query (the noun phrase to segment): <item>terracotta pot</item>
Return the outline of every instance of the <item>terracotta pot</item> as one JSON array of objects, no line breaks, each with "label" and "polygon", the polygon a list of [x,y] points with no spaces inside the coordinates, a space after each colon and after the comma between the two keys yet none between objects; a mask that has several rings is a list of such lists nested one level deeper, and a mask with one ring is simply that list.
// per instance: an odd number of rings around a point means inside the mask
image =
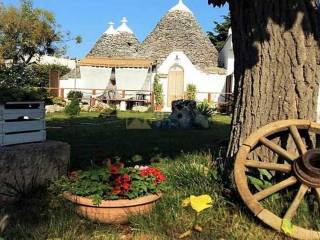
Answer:
[{"label": "terracotta pot", "polygon": [[163,106],[159,104],[155,104],[154,107],[154,111],[157,112],[161,112],[163,107]]},{"label": "terracotta pot", "polygon": [[67,192],[63,193],[64,198],[76,204],[76,210],[78,214],[93,221],[97,221],[108,224],[124,224],[128,222],[129,216],[147,213],[151,211],[155,203],[161,196],[161,194],[152,194],[138,198],[130,200],[112,200],[102,201],[100,205],[94,205],[90,199],[88,198],[73,195]]}]

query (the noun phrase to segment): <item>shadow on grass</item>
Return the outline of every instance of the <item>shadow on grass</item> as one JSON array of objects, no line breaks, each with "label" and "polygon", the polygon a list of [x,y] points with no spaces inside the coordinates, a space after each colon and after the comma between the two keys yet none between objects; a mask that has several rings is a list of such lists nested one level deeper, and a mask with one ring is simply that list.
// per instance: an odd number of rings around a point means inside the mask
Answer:
[{"label": "shadow on grass", "polygon": [[99,163],[109,157],[119,156],[124,161],[129,160],[138,155],[142,157],[147,163],[152,158],[157,156],[174,158],[183,152],[188,153],[203,151],[208,151],[215,153],[221,145],[225,145],[229,136],[229,127],[230,119],[228,116],[218,115],[214,116],[209,130],[192,129],[188,130],[174,129],[152,129],[148,130],[136,129],[126,129],[127,122],[134,119],[146,120],[153,123],[165,116],[160,117],[152,113],[120,113],[116,117],[104,119],[98,118],[95,112],[90,114],[83,114],[74,119],[68,119],[63,114],[53,115],[49,115],[47,122],[47,133],[48,139],[66,142],[71,145],[71,169],[85,168],[94,163]]}]

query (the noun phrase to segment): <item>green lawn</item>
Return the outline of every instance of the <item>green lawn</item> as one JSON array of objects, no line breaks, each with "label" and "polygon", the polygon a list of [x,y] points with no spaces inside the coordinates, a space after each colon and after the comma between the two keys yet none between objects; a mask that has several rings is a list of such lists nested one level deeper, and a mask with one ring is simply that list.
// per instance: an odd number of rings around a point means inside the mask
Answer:
[{"label": "green lawn", "polygon": [[217,152],[216,148],[221,145],[225,144],[228,138],[230,118],[229,116],[219,115],[214,116],[212,120],[212,127],[208,130],[178,130],[174,129],[130,130],[126,128],[126,124],[130,123],[132,119],[137,119],[146,120],[152,123],[164,117],[162,114],[146,113],[119,112],[116,118],[104,119],[97,118],[98,113],[83,113],[78,117],[71,121],[62,113],[48,115],[47,122],[48,132],[47,130],[48,139],[68,142],[71,146],[71,168],[82,168],[87,166],[92,162],[98,162],[103,160],[108,157],[118,156],[122,158],[129,159],[136,155],[141,155],[147,162],[153,157],[158,155],[174,158],[182,152],[191,153],[201,151],[206,151]]},{"label": "green lawn", "polygon": [[[71,146],[72,168],[84,168],[89,166],[91,162],[99,163],[106,157],[118,156],[129,161],[134,155],[140,154],[148,163],[153,159],[153,164],[164,171],[168,179],[168,188],[152,213],[148,215],[131,218],[129,225],[117,226],[108,226],[88,221],[76,215],[72,205],[63,200],[60,195],[43,189],[27,195],[18,203],[0,210],[0,214],[10,214],[10,224],[4,233],[3,238],[10,240],[26,240],[30,239],[51,240],[162,240],[178,239],[180,234],[186,231],[193,221],[193,215],[181,206],[181,201],[190,195],[209,194],[214,200],[213,208],[208,209],[199,216],[199,223],[203,228],[203,232],[194,234],[189,239],[195,240],[236,239],[260,240],[269,239],[275,240],[286,239],[283,235],[278,234],[266,227],[253,216],[246,208],[234,190],[227,183],[227,177],[222,175],[212,163],[220,147],[226,145],[229,129],[230,117],[221,115],[213,116],[210,130],[126,130],[126,120],[134,118],[154,120],[164,117],[151,113],[138,114],[125,112],[119,114],[115,119],[97,119],[98,113],[90,113],[82,114],[78,118],[70,120],[63,114],[48,115],[48,139],[67,141]],[[204,166],[209,169],[207,174],[200,170]]]}]

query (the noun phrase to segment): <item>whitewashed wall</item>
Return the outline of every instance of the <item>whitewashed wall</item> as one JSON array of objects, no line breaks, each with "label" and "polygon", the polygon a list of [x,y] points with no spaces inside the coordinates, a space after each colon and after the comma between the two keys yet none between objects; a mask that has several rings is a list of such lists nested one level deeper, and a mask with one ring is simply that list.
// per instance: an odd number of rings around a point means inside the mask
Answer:
[{"label": "whitewashed wall", "polygon": [[[76,79],[60,80],[60,88],[82,89],[81,91],[85,93],[91,94],[93,90],[83,90],[86,89],[97,89],[96,94],[98,95],[104,92],[108,85],[111,76],[112,68],[81,66],[80,69],[81,75],[81,79]],[[153,75],[148,73],[148,68],[120,68],[116,69],[116,73],[117,89],[122,90],[151,90]],[[66,97],[70,90],[65,90],[65,95]],[[134,92],[130,92],[130,93],[134,95]]]},{"label": "whitewashed wall", "polygon": [[119,68],[121,69],[116,69],[116,73],[117,89],[126,90],[150,90],[151,88],[151,77],[149,73],[148,75],[148,69],[146,68]]},{"label": "whitewashed wall", "polygon": [[[199,69],[195,67],[187,56],[182,52],[172,52],[158,69],[158,73],[165,75],[168,74],[171,67],[176,64],[180,65],[184,70],[184,82],[185,92],[187,89],[187,84],[195,84],[198,92],[210,92],[221,93],[224,88],[226,79],[226,75],[212,74],[204,73]],[[163,85],[165,106],[167,106],[168,79],[166,76],[165,78],[161,78],[161,82]],[[204,93],[203,94],[199,93],[196,100],[201,101],[208,98],[208,94]],[[219,95],[215,95],[212,100],[218,101]],[[171,109],[166,107],[165,112]],[[178,55],[179,61],[175,60]]]},{"label": "whitewashed wall", "polygon": [[227,75],[233,74],[234,70],[234,56],[232,39],[232,35],[229,35],[228,38],[225,43],[223,48],[222,49],[219,54],[219,60],[227,71]]}]

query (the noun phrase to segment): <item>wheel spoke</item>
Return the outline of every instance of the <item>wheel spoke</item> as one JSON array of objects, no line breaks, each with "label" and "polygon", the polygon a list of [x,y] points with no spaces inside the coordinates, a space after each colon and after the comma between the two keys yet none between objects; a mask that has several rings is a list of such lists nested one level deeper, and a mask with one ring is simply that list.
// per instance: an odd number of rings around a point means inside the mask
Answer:
[{"label": "wheel spoke", "polygon": [[271,170],[287,173],[291,172],[292,168],[291,165],[283,164],[271,163],[267,162],[263,162],[251,160],[247,160],[245,163],[245,166],[255,168]]},{"label": "wheel spoke", "polygon": [[290,125],[290,131],[297,146],[301,154],[305,154],[307,151],[307,149],[305,145],[302,140],[301,136],[296,126],[292,125],[291,127]]},{"label": "wheel spoke", "polygon": [[320,202],[320,188],[315,188],[316,193],[319,200]]},{"label": "wheel spoke", "polygon": [[294,185],[297,181],[297,179],[293,176],[291,176],[291,177],[274,185],[273,186],[263,190],[253,195],[254,198],[258,201],[262,200],[267,197],[289,186]]},{"label": "wheel spoke", "polygon": [[296,213],[297,210],[300,204],[304,198],[305,195],[309,188],[306,185],[302,184],[299,189],[299,190],[294,199],[292,203],[286,213],[284,217],[284,219],[292,220],[292,219]]},{"label": "wheel spoke", "polygon": [[273,142],[264,137],[263,137],[259,139],[260,142],[267,147],[276,153],[288,160],[293,161],[297,158],[289,152]]}]

